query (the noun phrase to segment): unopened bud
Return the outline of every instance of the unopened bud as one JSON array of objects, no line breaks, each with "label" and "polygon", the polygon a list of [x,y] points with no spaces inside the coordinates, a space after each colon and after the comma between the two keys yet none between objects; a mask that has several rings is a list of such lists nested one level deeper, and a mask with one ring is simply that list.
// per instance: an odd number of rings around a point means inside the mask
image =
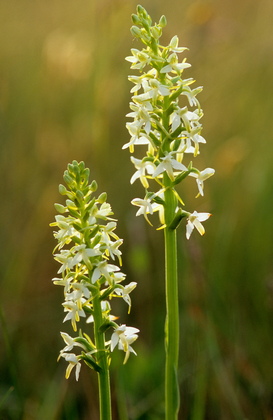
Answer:
[{"label": "unopened bud", "polygon": [[59,193],[62,195],[66,195],[67,191],[66,187],[64,185],[60,184],[59,187]]},{"label": "unopened bud", "polygon": [[166,26],[167,24],[167,20],[165,16],[166,15],[162,15],[159,21],[159,26],[162,28]]},{"label": "unopened bud", "polygon": [[90,187],[92,192],[95,192],[97,190],[98,186],[96,181],[94,180],[93,180]]},{"label": "unopened bud", "polygon": [[76,192],[76,196],[79,201],[82,201],[84,198],[84,193],[83,195],[82,191],[78,190]]},{"label": "unopened bud", "polygon": [[108,193],[104,192],[98,197],[98,201],[101,205],[102,204],[105,202],[106,202],[107,198],[107,194]]},{"label": "unopened bud", "polygon": [[132,35],[135,37],[140,37],[141,35],[141,30],[136,26],[132,26],[130,30],[131,30]]},{"label": "unopened bud", "polygon": [[132,18],[133,23],[136,25],[140,23],[140,19],[139,18],[136,14],[132,14],[131,18]]},{"label": "unopened bud", "polygon": [[144,15],[144,17],[146,13],[147,15],[147,13],[143,6],[139,5],[137,7],[137,13],[140,15]]},{"label": "unopened bud", "polygon": [[154,26],[153,28],[152,26],[150,30],[152,35],[157,41],[161,36],[162,34],[162,29],[160,27]]},{"label": "unopened bud", "polygon": [[65,213],[66,209],[66,207],[60,204],[56,203],[55,202],[54,206],[57,211],[62,214],[63,213]]},{"label": "unopened bud", "polygon": [[68,174],[67,170],[64,174],[63,179],[64,177],[64,180],[68,186],[71,186],[73,183],[74,182],[71,176],[69,175]]}]

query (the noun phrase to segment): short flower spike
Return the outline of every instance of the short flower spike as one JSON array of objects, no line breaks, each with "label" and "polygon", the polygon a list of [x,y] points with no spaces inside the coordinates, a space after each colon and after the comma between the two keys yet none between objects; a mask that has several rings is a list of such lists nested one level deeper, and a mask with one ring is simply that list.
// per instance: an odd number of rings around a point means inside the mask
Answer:
[{"label": "short flower spike", "polygon": [[[113,214],[110,204],[106,202],[107,197],[104,192],[97,197],[93,196],[97,189],[96,181],[89,183],[89,171],[82,162],[73,161],[68,167],[64,174],[65,186],[61,185],[59,189],[62,195],[67,195],[66,205],[56,204],[56,208],[60,213],[55,218],[55,222],[50,225],[55,228],[54,235],[58,242],[54,252],[54,259],[61,264],[58,271],[59,277],[53,279],[53,284],[64,286],[64,299],[63,306],[65,314],[64,322],[70,321],[72,328],[78,334],[75,338],[64,332],[60,333],[66,345],[60,352],[60,356],[68,362],[66,373],[66,379],[70,376],[71,371],[75,368],[76,379],[78,380],[82,361],[99,372],[105,367],[109,368],[110,359],[111,341],[105,341],[105,333],[110,327],[119,332],[119,325],[114,321],[118,318],[111,314],[110,300],[115,297],[121,298],[131,307],[131,299],[129,295],[137,285],[134,281],[126,285],[122,284],[126,277],[119,269],[122,262],[120,248],[122,241],[115,232],[117,225],[116,221],[112,218]],[[86,333],[82,333],[85,323],[93,323],[95,343]],[[128,360],[128,350],[134,353],[133,349],[125,346],[118,346],[119,349],[125,351],[125,359]],[[127,327],[124,331],[124,338],[131,327]],[[74,349],[79,349],[79,354],[73,354]],[[80,323],[82,327],[78,333]]]}]

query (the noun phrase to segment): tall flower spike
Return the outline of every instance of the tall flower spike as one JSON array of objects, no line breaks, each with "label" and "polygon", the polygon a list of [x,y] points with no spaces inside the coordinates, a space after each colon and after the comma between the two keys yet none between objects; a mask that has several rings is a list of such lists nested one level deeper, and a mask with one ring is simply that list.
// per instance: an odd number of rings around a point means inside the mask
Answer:
[{"label": "tall flower spike", "polygon": [[[146,197],[142,199],[133,199],[132,204],[139,206],[138,215],[143,214],[146,220],[150,223],[147,214],[153,214],[155,210],[159,208],[155,199],[157,192],[156,188],[173,191],[179,203],[185,203],[176,190],[177,185],[189,176],[196,178],[198,190],[198,195],[204,196],[204,182],[215,173],[214,169],[210,168],[201,171],[193,167],[192,159],[200,153],[200,145],[205,144],[207,140],[201,135],[202,127],[200,120],[203,115],[197,95],[202,91],[202,87],[191,87],[194,82],[192,78],[184,78],[183,73],[192,66],[184,58],[180,59],[180,54],[185,52],[188,48],[180,47],[177,35],[173,37],[168,45],[164,46],[160,43],[161,32],[167,22],[165,16],[162,16],[158,24],[152,24],[152,20],[143,6],[138,6],[136,14],[132,15],[133,24],[131,31],[134,37],[139,39],[144,46],[141,50],[134,47],[131,51],[132,55],[125,59],[131,63],[131,69],[139,71],[138,75],[129,75],[129,79],[133,84],[130,106],[132,111],[126,115],[133,120],[125,124],[132,139],[122,147],[134,152],[136,147],[148,147],[142,158],[132,156],[131,159],[136,169],[131,178],[131,184],[139,179],[145,190]],[[189,238],[189,228],[187,224],[186,238]],[[166,220],[160,211],[160,219]]]},{"label": "tall flower spike", "polygon": [[[193,166],[193,159],[200,154],[201,146],[207,142],[201,134],[202,128],[200,121],[203,115],[197,96],[201,91],[202,87],[192,88],[193,78],[184,78],[183,73],[190,67],[185,58],[180,59],[180,55],[187,49],[179,46],[178,36],[174,36],[166,47],[160,44],[160,39],[163,28],[166,24],[166,19],[163,15],[158,24],[152,24],[152,20],[143,6],[137,6],[137,13],[132,16],[133,23],[131,34],[142,43],[143,48],[139,50],[135,48],[131,50],[132,55],[126,58],[131,64],[131,69],[138,71],[139,75],[130,75],[129,79],[133,84],[130,106],[131,112],[126,115],[133,120],[126,124],[131,139],[123,147],[134,153],[136,147],[145,153],[130,157],[137,171],[131,176],[131,184],[139,179],[145,190],[145,197],[132,199],[132,204],[139,207],[136,216],[143,215],[147,222],[151,224],[149,217],[158,210],[160,224],[160,228],[164,229],[165,257],[166,322],[165,327],[166,338],[165,345],[166,358],[165,367],[165,420],[177,420],[179,408],[179,386],[177,380],[179,345],[178,265],[177,260],[177,241],[176,230],[183,218],[186,219],[186,239],[190,238],[194,228],[203,236],[205,230],[202,223],[210,217],[209,213],[188,212],[184,210],[184,201],[177,191],[177,186],[189,176],[195,177],[199,195],[204,196],[204,182],[215,173],[211,167],[201,171]],[[111,349],[117,346],[126,352],[125,362],[131,350],[131,345],[136,334],[122,325],[116,329],[111,338]]]},{"label": "tall flower spike", "polygon": [[[107,197],[105,193],[96,198],[94,194],[98,188],[96,182],[89,183],[89,171],[82,162],[73,161],[68,167],[64,174],[66,186],[60,185],[59,189],[61,194],[68,197],[65,204],[55,204],[56,209],[61,213],[55,217],[55,222],[50,225],[55,228],[54,235],[58,242],[54,252],[54,258],[61,265],[57,273],[62,277],[53,279],[53,284],[64,286],[64,299],[63,306],[65,314],[64,322],[70,321],[73,329],[77,336],[73,337],[64,332],[60,332],[66,346],[60,351],[60,357],[65,359],[68,363],[66,374],[67,379],[75,366],[75,374],[78,381],[82,361],[100,373],[108,370],[110,362],[110,355],[113,348],[111,341],[105,341],[105,335],[111,327],[116,333],[120,327],[114,321],[118,318],[111,314],[110,299],[115,298],[122,298],[131,308],[131,299],[129,295],[137,285],[134,281],[126,285],[121,285],[126,276],[120,271],[121,259],[121,252],[119,248],[123,242],[115,232],[117,225],[116,221],[112,218],[113,214],[110,204],[106,202]],[[123,345],[119,345],[118,349],[125,351],[125,361],[127,361],[130,352],[135,353],[130,345],[138,337],[134,334],[134,340],[127,338],[128,346],[122,337]],[[93,324],[94,331],[92,339],[84,330],[89,323]],[[127,326],[123,333],[126,338],[126,331],[132,331]],[[78,354],[73,353],[76,347]],[[82,328],[78,333],[80,323]]]}]

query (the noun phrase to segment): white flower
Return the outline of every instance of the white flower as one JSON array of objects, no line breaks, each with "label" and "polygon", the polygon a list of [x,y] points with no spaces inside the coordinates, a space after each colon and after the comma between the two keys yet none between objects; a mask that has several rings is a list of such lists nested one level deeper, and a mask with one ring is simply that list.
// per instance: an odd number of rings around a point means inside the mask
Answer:
[{"label": "white flower", "polygon": [[131,201],[131,202],[133,205],[138,206],[140,207],[136,214],[136,216],[142,215],[143,214],[147,222],[151,225],[151,223],[148,218],[147,215],[148,214],[152,214],[156,211],[159,211],[162,206],[156,203],[152,203],[151,201],[152,200],[148,198],[144,199],[136,198]]},{"label": "white flower", "polygon": [[211,215],[210,213],[199,213],[195,211],[193,213],[189,214],[187,221],[188,220],[186,227],[186,238],[189,239],[192,232],[195,227],[202,236],[205,232],[205,230],[202,224],[200,223],[208,219]]},{"label": "white flower", "polygon": [[131,157],[131,160],[135,166],[137,170],[131,178],[130,182],[132,185],[135,181],[135,180],[139,178],[144,188],[148,188],[149,184],[146,177],[146,172],[151,175],[156,170],[156,166],[151,162],[149,161],[145,161]]},{"label": "white flower", "polygon": [[170,90],[167,86],[162,84],[156,79],[151,79],[150,82],[150,87],[152,91],[151,95],[152,95],[151,97],[156,99],[159,95],[166,96],[167,96],[170,94]]},{"label": "white flower", "polygon": [[[112,259],[115,259],[115,256],[117,256],[119,260],[119,264],[122,265],[121,255],[122,255],[121,251],[117,248],[123,243],[123,240],[118,237],[113,231],[116,227],[116,223],[114,222],[110,222],[105,226],[101,227],[104,229],[101,232],[101,242],[100,240],[101,245],[100,250],[104,249],[107,256],[109,256],[110,255]],[[111,237],[116,240],[114,241],[111,240]]]},{"label": "white flower", "polygon": [[113,214],[112,211],[111,205],[109,203],[103,202],[105,203],[102,203],[96,214],[96,218],[100,218],[104,220],[109,219],[109,216]]},{"label": "white flower", "polygon": [[199,193],[202,197],[204,194],[204,181],[211,177],[215,172],[215,170],[211,168],[206,168],[206,169],[198,173],[192,172],[189,175],[195,178],[196,178],[197,185],[198,187]]},{"label": "white flower", "polygon": [[174,174],[174,170],[182,171],[186,171],[188,170],[186,166],[174,159],[172,155],[175,153],[173,152],[169,152],[165,157],[161,158],[161,162],[157,167],[154,173],[153,172],[153,177],[155,178],[159,175],[165,171],[166,171],[169,177],[173,182],[175,178]]},{"label": "white flower", "polygon": [[74,219],[70,217],[66,217],[62,215],[56,215],[55,218],[56,222],[51,225],[55,225],[58,226],[59,230],[58,232],[54,232],[54,237],[58,240],[59,244],[58,243],[58,248],[62,248],[65,244],[69,244],[71,241],[71,236],[75,236],[79,237],[80,235],[78,231],[72,226]]},{"label": "white flower", "polygon": [[176,53],[173,53],[168,57],[167,62],[170,63],[166,65],[161,69],[160,73],[164,73],[173,72],[180,74],[184,69],[191,67],[191,65],[190,64],[185,62],[185,60],[184,59],[182,63],[178,63],[178,58]]},{"label": "white flower", "polygon": [[[191,142],[189,138],[181,138],[180,140],[180,144],[178,148],[176,150],[177,156],[177,158],[180,154],[182,159],[183,158],[183,154],[186,153],[194,154],[195,153],[195,149],[191,144]],[[197,155],[199,153],[198,151]]]},{"label": "white flower", "polygon": [[92,283],[94,283],[98,280],[103,276],[108,283],[111,284],[111,274],[115,272],[120,270],[121,269],[117,266],[110,264],[109,264],[105,261],[103,261],[99,263],[93,272],[91,280]]},{"label": "white flower", "polygon": [[93,225],[97,223],[97,218],[105,220],[114,220],[109,217],[109,216],[113,214],[111,207],[109,203],[104,202],[104,203],[101,204],[100,208],[95,204],[94,204],[90,213],[90,216],[88,220],[89,225]]},{"label": "white flower", "polygon": [[133,137],[139,137],[141,130],[142,126],[142,122],[140,120],[136,119],[135,120],[126,124],[126,127],[129,132],[129,134]]},{"label": "white flower", "polygon": [[126,277],[126,275],[124,273],[120,272],[114,272],[116,273],[112,273],[111,279],[112,279],[114,284],[117,284],[123,282]]},{"label": "white flower", "polygon": [[67,333],[61,332],[61,335],[66,344],[66,345],[62,351],[61,350],[60,358],[62,354],[73,349],[74,346],[77,346],[83,348],[85,351],[86,349],[83,344],[76,342],[75,339],[68,335]]},{"label": "white flower", "polygon": [[103,228],[102,237],[104,238],[103,241],[104,242],[107,244],[110,239],[110,237],[115,238],[113,239],[119,240],[118,234],[117,236],[113,231],[116,229],[117,225],[117,223],[113,221],[110,222],[106,224],[108,225],[103,226]]},{"label": "white flower", "polygon": [[63,353],[59,355],[64,358],[69,364],[66,370],[66,376],[65,374],[66,379],[68,379],[73,368],[76,367],[75,374],[76,379],[78,382],[80,370],[81,369],[81,365],[79,361],[80,356],[76,356],[75,354],[71,353]]},{"label": "white flower", "polygon": [[131,68],[134,69],[138,69],[142,70],[146,65],[150,63],[151,59],[152,59],[148,53],[147,55],[144,51],[140,51],[136,49],[131,49],[131,51],[133,55],[125,58],[128,61],[132,63]]},{"label": "white flower", "polygon": [[84,262],[89,269],[91,264],[90,260],[90,257],[92,257],[100,255],[100,251],[99,251],[96,249],[87,248],[85,244],[80,244],[82,245],[78,245],[73,248],[73,251],[76,251],[76,253],[73,258],[72,261],[72,267],[81,262],[84,261]]},{"label": "white flower", "polygon": [[79,310],[82,310],[82,305],[86,300],[90,298],[91,293],[87,286],[83,283],[74,282],[70,284],[73,289],[74,290],[70,293],[65,293],[66,299],[66,301],[71,301],[77,304]]},{"label": "white flower", "polygon": [[154,110],[150,102],[147,102],[143,104],[138,104],[138,105],[132,102],[131,101],[130,106],[130,108],[134,111],[132,112],[131,112],[126,115],[127,117],[131,117],[138,121],[138,122],[141,128],[144,124],[144,130],[148,135],[151,129],[151,120],[149,112]]},{"label": "white flower", "polygon": [[134,121],[126,124],[126,127],[129,132],[131,136],[131,138],[129,142],[124,145],[123,145],[122,149],[125,149],[129,147],[130,152],[133,153],[134,151],[134,146],[137,145],[149,145],[149,141],[145,136],[140,134],[140,130],[141,130],[143,124],[141,120],[136,120]]},{"label": "white flower", "polygon": [[199,102],[196,98],[196,95],[202,91],[202,87],[197,87],[199,88],[192,89],[188,86],[184,86],[181,94],[186,96],[188,99],[190,106],[199,106]]},{"label": "white flower", "polygon": [[189,49],[185,47],[178,47],[179,40],[176,34],[171,40],[169,46],[170,50],[177,53],[183,52],[184,51]]},{"label": "white flower", "polygon": [[140,331],[136,328],[132,327],[128,327],[124,324],[118,327],[117,327],[111,337],[111,351],[113,351],[117,344],[119,349],[124,351],[126,353],[125,355],[124,364],[126,363],[129,357],[130,353],[131,352],[135,354],[136,356],[136,353],[131,346],[131,345],[138,337],[137,333]]},{"label": "white flower", "polygon": [[[134,75],[129,75],[127,79],[136,85],[129,91],[132,93],[137,92],[142,86],[143,79],[146,78],[142,75],[140,76]],[[130,103],[130,108],[132,104],[133,103]]]},{"label": "white flower", "polygon": [[67,270],[72,268],[73,267],[72,262],[72,258],[70,250],[61,250],[59,254],[55,254],[55,260],[62,264],[57,273],[59,274],[62,273]]},{"label": "white flower", "polygon": [[180,126],[181,122],[183,122],[185,127],[188,132],[190,132],[193,127],[192,122],[197,123],[200,118],[200,117],[196,112],[188,111],[187,107],[182,107],[184,108],[179,108],[174,111],[170,116],[170,120],[172,124],[172,131],[174,131]]},{"label": "white flower", "polygon": [[53,278],[52,280],[55,285],[59,285],[64,286],[64,293],[67,294],[71,286],[71,282],[75,279],[72,276],[68,275],[63,278]]},{"label": "white flower", "polygon": [[170,90],[167,86],[162,84],[156,79],[149,79],[151,80],[144,79],[142,85],[144,92],[144,93],[137,95],[133,96],[133,101],[139,104],[143,104],[144,102],[149,101],[152,99],[156,100],[159,96],[167,96],[170,94]]},{"label": "white flower", "polygon": [[137,284],[136,282],[132,282],[125,286],[122,286],[118,287],[115,289],[115,293],[123,298],[125,302],[129,305],[129,313],[130,311],[131,303],[131,299],[129,295],[135,288]]},{"label": "white flower", "polygon": [[71,323],[74,331],[78,330],[77,329],[76,321],[77,322],[79,322],[81,316],[82,317],[86,317],[86,315],[83,309],[79,309],[78,304],[72,301],[67,301],[62,304],[64,308],[64,312],[68,312],[63,322],[68,321],[66,320],[71,320]]},{"label": "white flower", "polygon": [[206,143],[206,140],[199,134],[201,131],[201,125],[197,127],[195,127],[192,131],[188,132],[189,131],[183,131],[182,134],[185,138],[186,139],[193,142],[194,144],[194,154],[195,158],[198,154],[199,152],[199,143]]},{"label": "white flower", "polygon": [[[106,317],[111,321],[113,321],[117,319],[115,316],[110,314],[111,308],[109,301],[101,301],[101,304],[102,314],[105,319]],[[86,323],[93,323],[94,321],[94,317],[95,316],[91,315],[87,318]]]},{"label": "white flower", "polygon": [[118,249],[121,244],[122,246],[123,241],[124,240],[120,239],[116,241],[109,241],[105,249],[105,252],[108,257],[110,255],[112,259],[114,259],[116,255],[117,256],[119,260],[119,264],[122,265],[121,255],[122,255],[121,251]]}]

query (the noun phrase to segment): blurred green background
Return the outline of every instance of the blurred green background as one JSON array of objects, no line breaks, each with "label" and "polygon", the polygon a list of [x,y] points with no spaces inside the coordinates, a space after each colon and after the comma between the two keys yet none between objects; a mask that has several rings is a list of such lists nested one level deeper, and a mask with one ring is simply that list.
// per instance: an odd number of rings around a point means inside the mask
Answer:
[{"label": "blurred green background", "polygon": [[[58,187],[67,164],[73,159],[84,160],[99,185],[100,192],[105,191],[119,221],[118,234],[124,238],[123,252],[124,266],[128,281],[138,281],[138,286],[132,295],[133,305],[129,319],[124,305],[119,309],[121,321],[140,328],[141,334],[135,346],[138,356],[132,356],[125,368],[119,355],[115,355],[112,365],[112,376],[114,420],[158,420],[163,418],[164,360],[164,266],[162,234],[135,217],[135,210],[130,203],[131,199],[143,195],[142,187],[136,183],[130,187],[129,180],[134,171],[128,152],[120,149],[129,138],[125,126],[131,87],[126,75],[132,72],[124,58],[137,43],[130,35],[131,17],[138,2],[133,0],[1,0],[0,5],[0,142],[1,200],[0,321],[0,420],[98,420],[96,374],[83,365],[79,383],[72,377],[67,381],[64,377],[66,363],[55,361],[63,345],[59,331],[71,332],[68,324],[63,325],[62,290],[50,283],[58,268],[51,255],[55,244],[49,224],[54,218],[53,202],[60,202]],[[195,231],[188,243],[185,238],[185,225],[179,229],[179,247],[181,334],[179,382],[181,386],[181,420],[273,420],[273,335],[272,327],[273,293],[273,135],[273,61],[272,0],[190,0],[166,2],[162,0],[143,0],[142,4],[156,21],[165,13],[168,21],[163,40],[166,44],[177,33],[181,45],[191,48],[186,56],[193,67],[185,72],[205,88],[199,99],[205,114],[202,121],[207,145],[202,147],[197,167],[214,167],[217,174],[206,183],[205,198],[195,199],[191,184],[184,196],[189,210],[211,211],[214,215],[206,224],[206,235],[201,238]]]}]

